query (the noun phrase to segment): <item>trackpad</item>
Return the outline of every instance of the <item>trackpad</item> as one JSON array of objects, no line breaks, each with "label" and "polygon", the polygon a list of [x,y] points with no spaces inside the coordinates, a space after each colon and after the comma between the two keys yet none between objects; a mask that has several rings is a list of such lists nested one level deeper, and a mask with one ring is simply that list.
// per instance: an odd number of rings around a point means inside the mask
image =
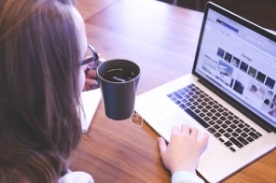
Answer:
[{"label": "trackpad", "polygon": [[[153,128],[156,129],[157,132],[168,141],[170,141],[171,131],[174,126],[178,126],[179,127],[184,124],[191,127],[195,127],[195,126],[192,121],[194,120],[190,118],[184,114],[182,115],[178,113],[175,113],[163,119],[153,125]],[[204,132],[199,131],[199,138],[202,137],[203,133]],[[198,127],[197,129],[199,130]]]}]

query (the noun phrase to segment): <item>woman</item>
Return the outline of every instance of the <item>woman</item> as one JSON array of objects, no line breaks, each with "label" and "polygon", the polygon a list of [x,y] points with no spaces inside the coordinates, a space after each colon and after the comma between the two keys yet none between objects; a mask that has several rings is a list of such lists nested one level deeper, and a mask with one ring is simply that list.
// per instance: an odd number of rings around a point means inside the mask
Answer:
[{"label": "woman", "polygon": [[[85,56],[87,49],[87,41],[83,19],[74,6],[74,0],[1,0],[0,5],[0,133],[0,182],[38,182],[42,183],[57,182],[93,182],[92,176],[83,172],[72,172],[68,171],[67,159],[74,148],[78,145],[81,134],[79,114],[76,109],[80,105],[79,97],[85,82],[85,75],[81,66],[81,61]],[[195,168],[201,152],[207,141],[207,137],[199,141],[195,139],[197,130],[184,127],[181,131],[174,129],[171,142],[168,147],[162,138],[159,139],[160,144],[161,156],[164,161],[165,166],[179,177],[183,176],[183,171],[190,172],[194,175]],[[85,89],[90,89],[98,86],[95,77],[95,71],[91,70],[87,74]],[[191,151],[185,151],[184,164],[174,163],[183,158],[180,153],[185,145],[191,146]]]},{"label": "woman", "polygon": [[84,82],[84,73],[80,68],[80,62],[87,50],[87,41],[85,36],[83,20],[75,8],[71,0],[22,0],[18,1],[10,0],[3,0],[0,6],[0,81],[1,86],[0,93],[0,135],[1,139],[0,146],[1,150],[0,157],[0,182],[20,182],[24,180],[32,182],[55,182],[66,173],[67,169],[66,161],[72,151],[79,143],[81,132],[79,115],[76,109],[79,104],[79,95]]}]

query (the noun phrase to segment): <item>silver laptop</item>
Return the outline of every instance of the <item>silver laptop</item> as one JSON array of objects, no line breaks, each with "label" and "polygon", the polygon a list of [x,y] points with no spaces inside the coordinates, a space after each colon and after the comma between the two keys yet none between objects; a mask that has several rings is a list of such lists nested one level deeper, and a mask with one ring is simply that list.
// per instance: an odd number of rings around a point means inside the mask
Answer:
[{"label": "silver laptop", "polygon": [[196,54],[192,73],[184,76],[137,96],[135,109],[145,120],[149,125],[168,141],[170,140],[171,127],[186,123],[197,128],[202,132],[206,132],[210,135],[208,147],[201,157],[197,171],[209,182],[219,182],[232,174],[275,148],[276,144],[276,136],[275,132],[276,126],[276,36],[257,25],[213,3],[208,2],[206,7]]}]

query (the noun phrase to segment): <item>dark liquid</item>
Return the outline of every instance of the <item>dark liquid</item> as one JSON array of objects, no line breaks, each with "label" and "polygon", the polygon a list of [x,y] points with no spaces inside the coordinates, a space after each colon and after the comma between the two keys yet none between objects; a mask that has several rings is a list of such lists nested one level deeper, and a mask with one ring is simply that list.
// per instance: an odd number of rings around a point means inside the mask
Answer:
[{"label": "dark liquid", "polygon": [[115,68],[117,69],[112,69],[105,72],[102,76],[103,78],[112,82],[125,82],[130,80],[134,78],[135,77],[135,73],[134,73],[130,71],[125,70],[122,68]]}]

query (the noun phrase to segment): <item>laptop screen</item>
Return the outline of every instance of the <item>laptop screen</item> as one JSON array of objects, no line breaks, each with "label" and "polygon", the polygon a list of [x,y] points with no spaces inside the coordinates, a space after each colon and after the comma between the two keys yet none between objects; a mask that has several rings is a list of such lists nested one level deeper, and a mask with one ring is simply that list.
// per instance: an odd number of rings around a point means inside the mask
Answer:
[{"label": "laptop screen", "polygon": [[275,35],[264,30],[260,27],[224,9],[212,4],[207,5],[199,41],[193,73],[214,86],[225,94],[226,94],[256,115],[275,128],[276,126],[276,40]]}]

